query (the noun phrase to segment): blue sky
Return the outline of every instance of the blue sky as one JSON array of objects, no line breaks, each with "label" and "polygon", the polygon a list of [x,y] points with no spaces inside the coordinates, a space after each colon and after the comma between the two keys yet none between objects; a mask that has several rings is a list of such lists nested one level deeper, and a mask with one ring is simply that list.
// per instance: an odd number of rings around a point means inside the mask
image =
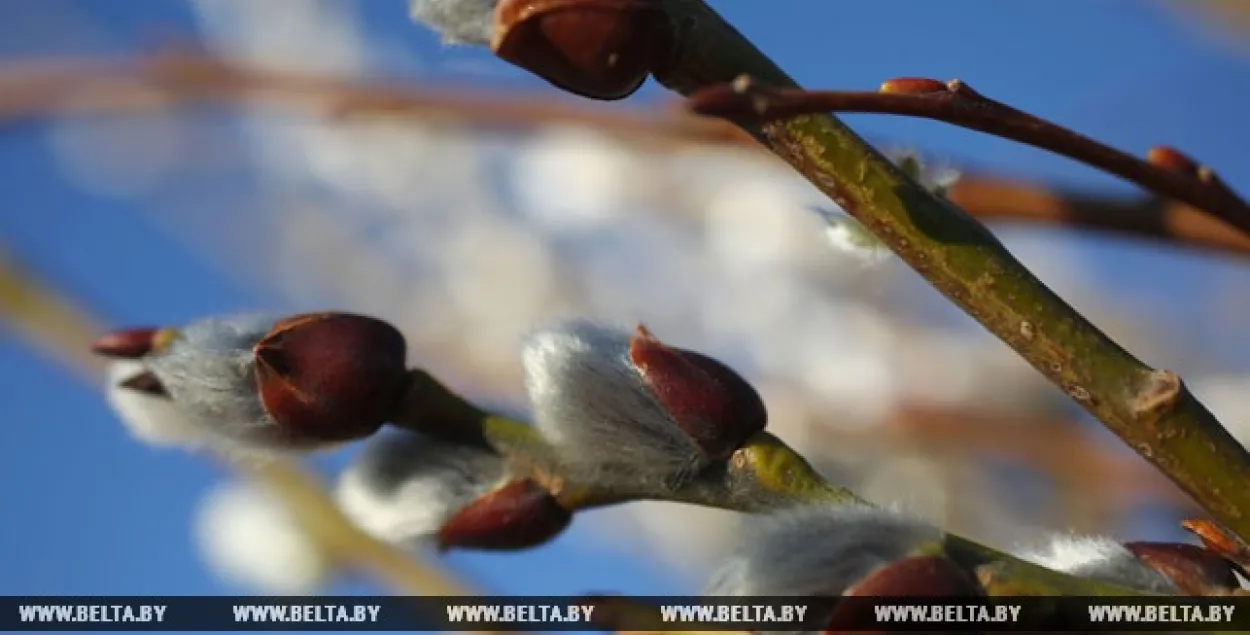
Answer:
[{"label": "blue sky", "polygon": [[[827,0],[728,0],[713,3],[800,81],[811,86],[868,88],[891,76],[959,77],[988,94],[1139,153],[1155,143],[1173,143],[1214,166],[1235,186],[1250,191],[1250,165],[1243,150],[1250,142],[1250,65],[1230,47],[1211,38],[1162,4],[1140,0],[1051,0],[1047,2],[972,0],[831,1]],[[199,495],[222,475],[208,463],[138,445],[116,424],[97,391],[34,352],[0,325],[0,504],[7,520],[0,527],[0,594],[230,593],[240,590],[205,573],[190,543],[190,513]],[[135,204],[85,193],[61,174],[42,125],[20,125],[0,129],[0,177],[6,196],[0,211],[0,245],[31,271],[113,324],[176,322],[196,316],[268,304],[257,288],[243,288],[157,226]],[[155,33],[195,34],[191,11],[178,0],[92,0],[47,2],[0,0],[0,55],[8,60],[43,55],[122,53],[153,43]],[[688,585],[663,575],[660,565],[600,550],[589,533],[576,531],[544,550],[513,556],[456,556],[450,563],[482,586],[507,593],[575,593],[585,591],[682,592]],[[1245,278],[1239,265],[1203,257],[1079,240],[1076,252],[1100,283],[1158,305],[1165,320],[1181,324],[1192,316],[1181,305],[1207,299]],[[1030,149],[928,122],[855,117],[851,122],[869,135],[907,142],[966,163],[1111,191],[1131,191],[1115,181]],[[476,52],[443,50],[428,31],[410,24],[399,0],[353,2],[379,39],[408,49],[426,62],[419,71],[426,78],[475,79],[456,74],[466,61],[499,64],[502,71],[488,75],[491,84],[545,90],[544,85]],[[47,19],[48,7],[68,7],[97,26],[94,36],[80,37]],[[1237,364],[1212,337],[1190,332],[1195,346],[1223,364]],[[650,84],[636,99],[643,101],[665,97]]]}]

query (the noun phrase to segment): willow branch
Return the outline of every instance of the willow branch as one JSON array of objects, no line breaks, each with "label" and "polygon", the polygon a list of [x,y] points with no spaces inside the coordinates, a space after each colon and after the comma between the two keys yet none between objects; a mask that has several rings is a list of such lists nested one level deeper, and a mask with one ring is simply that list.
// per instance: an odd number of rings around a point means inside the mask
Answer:
[{"label": "willow branch", "polygon": [[[589,482],[581,481],[560,462],[559,455],[535,429],[525,423],[483,411],[439,383],[427,372],[413,369],[407,394],[392,419],[400,427],[463,443],[484,444],[507,459],[514,475],[528,477],[544,485],[568,511],[578,511],[641,500],[676,502],[749,513],[765,513],[803,503],[841,506],[870,504],[846,488],[826,480],[803,457],[782,440],[764,431],[751,436],[725,463],[715,464],[676,486],[645,477],[632,480],[630,474],[615,474]],[[1003,552],[950,533],[943,544],[954,559],[980,575],[990,595],[1050,595],[1125,596],[1141,594],[1115,585],[1054,572]]]},{"label": "willow branch", "polygon": [[[761,124],[756,116],[733,120],[792,166],[871,231],[938,290],[1012,348],[1130,446],[1168,476],[1217,519],[1245,540],[1250,532],[1250,455],[1189,392],[1175,372],[1153,369],[1118,345],[1036,278],[980,222],[920,186],[831,114],[816,114]],[[731,83],[744,74],[781,88],[799,88],[795,82],[701,0],[664,0],[676,45],[668,58],[654,68],[654,75],[665,86],[684,95]]]},{"label": "willow branch", "polygon": [[891,114],[941,121],[1037,147],[1082,162],[1125,179],[1155,193],[1190,204],[1246,232],[1250,232],[1250,206],[1206,166],[1200,165],[1171,147],[1152,147],[1145,161],[1066,128],[984,96],[959,79],[945,83],[929,79],[897,79],[884,82],[879,91],[810,91],[764,87],[744,77],[730,85],[708,87],[690,96],[689,107],[697,113],[717,116],[770,121],[823,112]]},{"label": "willow branch", "polygon": [[[231,461],[230,465],[249,474],[263,486],[272,489],[298,519],[320,549],[340,565],[370,574],[403,594],[447,596],[472,594],[465,586],[446,573],[416,560],[398,548],[377,540],[355,527],[314,479],[293,465],[278,461],[262,465],[244,465]],[[103,368],[99,358],[85,353],[101,330],[97,326],[101,321],[7,259],[0,258],[0,321],[34,343],[94,385],[100,385]]]}]

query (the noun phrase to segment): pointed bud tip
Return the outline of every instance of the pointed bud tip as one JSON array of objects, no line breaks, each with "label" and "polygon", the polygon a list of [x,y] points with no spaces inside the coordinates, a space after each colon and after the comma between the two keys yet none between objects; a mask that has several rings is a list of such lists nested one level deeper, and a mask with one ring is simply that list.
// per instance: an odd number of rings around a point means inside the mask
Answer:
[{"label": "pointed bud tip", "polygon": [[886,80],[879,87],[877,92],[885,94],[916,95],[936,93],[944,93],[949,91],[947,83],[935,79],[925,78],[904,77]]},{"label": "pointed bud tip", "polygon": [[630,341],[629,356],[641,378],[677,425],[713,460],[726,460],[751,436],[765,428],[767,420],[766,409],[760,396],[746,380],[723,363],[699,353],[666,345],[640,325]]},{"label": "pointed bud tip", "polygon": [[111,332],[98,337],[91,345],[91,350],[94,354],[115,359],[139,359],[153,351],[157,336],[161,329],[153,327],[139,327]]},{"label": "pointed bud tip", "polygon": [[520,550],[543,544],[562,532],[571,523],[572,513],[563,507],[547,489],[530,479],[521,479],[509,483],[480,497],[460,510],[445,523],[437,535],[438,548],[444,551],[454,548],[470,548],[488,550]]},{"label": "pointed bud tip", "polygon": [[376,318],[346,313],[326,312],[299,315],[277,321],[253,349],[258,390],[267,413],[291,435],[326,442],[337,442],[362,438],[375,432],[390,416],[406,383],[406,343],[402,334],[388,322]]},{"label": "pointed bud tip", "polygon": [[613,100],[627,98],[642,85],[663,48],[665,38],[662,27],[667,24],[660,0],[501,0],[496,7],[494,36],[491,47],[498,57],[536,74],[560,88],[592,99]]}]

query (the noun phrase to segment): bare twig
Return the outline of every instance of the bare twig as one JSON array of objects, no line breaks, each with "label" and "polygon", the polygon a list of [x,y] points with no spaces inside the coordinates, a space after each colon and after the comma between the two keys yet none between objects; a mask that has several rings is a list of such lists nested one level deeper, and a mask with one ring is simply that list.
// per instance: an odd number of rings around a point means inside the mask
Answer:
[{"label": "bare twig", "polygon": [[1250,206],[1210,170],[1170,147],[1153,147],[1144,161],[1063,127],[984,96],[958,79],[946,83],[930,79],[898,79],[885,82],[878,91],[809,91],[768,87],[743,76],[731,84],[709,87],[691,95],[689,106],[694,113],[770,121],[823,112],[890,114],[938,120],[1041,148],[1088,164],[1135,183],[1158,194],[1190,204],[1250,233]]},{"label": "bare twig", "polygon": [[[733,119],[864,225],[930,284],[1008,345],[1168,477],[1244,541],[1250,535],[1250,454],[1188,390],[1174,372],[1151,368],[1116,343],[1032,274],[979,222],[914,181],[833,115],[817,114],[762,123],[749,107],[742,117]],[[745,74],[784,90],[801,87],[702,0],[664,0],[677,46],[654,70],[655,77],[667,87],[686,96],[731,83]],[[1222,196],[1213,188],[1203,196]]]}]

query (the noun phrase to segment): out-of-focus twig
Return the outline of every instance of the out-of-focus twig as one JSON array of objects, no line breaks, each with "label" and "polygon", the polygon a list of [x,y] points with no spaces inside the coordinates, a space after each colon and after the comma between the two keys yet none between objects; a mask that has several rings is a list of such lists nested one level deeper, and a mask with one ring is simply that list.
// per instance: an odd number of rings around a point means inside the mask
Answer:
[{"label": "out-of-focus twig", "polygon": [[1160,146],[1152,149],[1144,160],[1106,145],[1071,130],[982,95],[960,80],[945,82],[921,78],[895,79],[883,83],[878,91],[812,91],[764,86],[744,77],[731,85],[712,86],[692,95],[688,104],[693,112],[709,115],[770,121],[823,112],[889,114],[937,120],[1037,147],[1080,161],[1137,184],[1160,195],[1187,203],[1250,233],[1250,206],[1208,167],[1200,165],[1174,149]]},{"label": "out-of-focus twig", "polygon": [[104,366],[99,357],[90,354],[90,344],[100,330],[94,318],[17,266],[7,254],[0,250],[0,325],[11,329],[23,340],[33,344],[85,379],[93,379],[99,376]]},{"label": "out-of-focus twig", "polygon": [[[354,81],[231,64],[200,54],[180,53],[116,62],[73,60],[19,62],[0,65],[0,125],[50,117],[93,114],[138,115],[178,106],[257,103],[343,119],[371,116],[389,116],[441,121],[463,126],[523,130],[546,124],[584,125],[628,143],[662,150],[704,145],[760,149],[756,142],[729,124],[668,109],[645,113],[499,92],[418,86],[396,80]],[[948,191],[948,197],[972,215],[986,220],[1050,224],[1092,229],[1233,254],[1250,254],[1250,239],[1237,230],[1185,205],[1062,192],[1049,186],[983,174],[967,174]]]},{"label": "out-of-focus twig", "polygon": [[671,110],[660,115],[617,109],[588,108],[549,99],[447,87],[436,89],[386,80],[366,82],[239,65],[194,53],[175,53],[123,61],[68,60],[21,62],[0,65],[0,120],[18,121],[22,119],[79,114],[138,114],[155,109],[209,103],[237,104],[241,102],[303,108],[314,114],[345,118],[369,115],[391,115],[449,122],[473,127],[530,128],[539,124],[583,125],[641,143],[674,144],[689,143],[747,145],[752,140],[729,125]]},{"label": "out-of-focus twig", "polygon": [[[396,547],[377,540],[352,525],[316,481],[292,464],[277,461],[261,465],[235,465],[276,492],[322,549],[342,565],[371,574],[403,594],[451,596],[472,594],[467,588],[448,574],[419,561]],[[101,331],[98,320],[0,254],[0,322],[15,329],[20,335],[97,385],[103,367],[99,359],[89,354],[90,344]]]},{"label": "out-of-focus twig", "polygon": [[947,190],[947,198],[980,219],[990,222],[1011,223],[1035,223],[1092,230],[1115,235],[1136,237],[1167,245],[1194,247],[1243,256],[1250,253],[1250,237],[1205,213],[1181,202],[1153,197],[1136,200],[1069,192],[1025,181],[980,174],[967,174]]}]

